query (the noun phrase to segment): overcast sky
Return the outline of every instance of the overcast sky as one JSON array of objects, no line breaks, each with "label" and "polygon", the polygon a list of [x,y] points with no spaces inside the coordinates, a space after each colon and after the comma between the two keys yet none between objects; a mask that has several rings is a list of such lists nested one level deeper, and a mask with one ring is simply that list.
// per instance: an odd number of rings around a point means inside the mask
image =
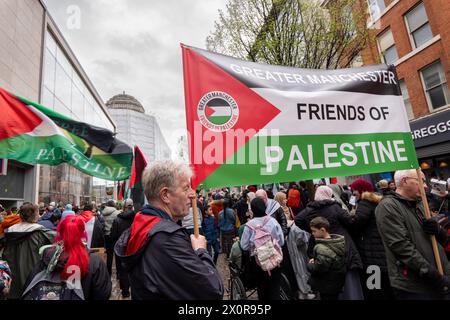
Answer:
[{"label": "overcast sky", "polygon": [[[144,106],[147,112],[156,115],[164,136],[174,153],[178,137],[186,132],[181,50],[179,46],[180,42],[204,49],[206,37],[213,28],[214,22],[218,17],[218,10],[225,8],[227,0],[44,0],[52,16],[102,98],[106,101],[113,96],[123,91],[137,98]],[[74,14],[72,4],[80,8],[80,29],[72,28]]]}]

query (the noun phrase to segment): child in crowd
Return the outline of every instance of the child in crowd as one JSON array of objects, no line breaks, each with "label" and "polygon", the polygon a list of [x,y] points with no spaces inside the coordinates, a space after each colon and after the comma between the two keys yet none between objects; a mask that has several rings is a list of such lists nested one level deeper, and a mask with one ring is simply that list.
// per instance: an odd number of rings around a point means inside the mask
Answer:
[{"label": "child in crowd", "polygon": [[345,239],[342,235],[329,234],[330,226],[328,220],[322,217],[315,217],[310,223],[310,227],[316,243],[313,250],[314,258],[309,261],[308,269],[311,274],[309,283],[313,290],[320,293],[321,300],[337,300],[339,294],[342,290],[345,282],[346,267],[345,258]]},{"label": "child in crowd", "polygon": [[214,215],[212,209],[212,207],[208,204],[205,209],[205,215],[202,224],[202,228],[206,238],[207,242],[207,250],[213,259],[213,260],[216,265],[220,249],[220,244],[218,239],[219,235],[218,233],[218,229],[215,225],[214,220]]}]

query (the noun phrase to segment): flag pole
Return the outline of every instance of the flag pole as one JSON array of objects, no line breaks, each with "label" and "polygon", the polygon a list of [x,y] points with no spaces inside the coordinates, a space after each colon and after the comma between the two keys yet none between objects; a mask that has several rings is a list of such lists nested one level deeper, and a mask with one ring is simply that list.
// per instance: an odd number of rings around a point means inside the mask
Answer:
[{"label": "flag pole", "polygon": [[191,188],[195,194],[195,197],[191,200],[191,204],[193,211],[194,230],[194,234],[195,238],[198,238],[199,236],[198,214],[197,199],[197,194],[196,189],[193,189],[192,186],[192,180],[191,178],[190,185],[191,183]]},{"label": "flag pole", "polygon": [[[431,216],[428,202],[425,191],[424,184],[422,178],[422,172],[420,168],[416,169],[416,170],[418,178],[419,186],[420,191],[423,204],[424,205],[425,217],[427,220],[431,218]],[[434,253],[435,261],[437,268],[438,271],[440,275],[444,275],[442,264],[439,253],[437,241],[435,236],[431,234],[431,238],[433,253]]]},{"label": "flag pole", "polygon": [[197,196],[194,196],[196,197],[192,199],[193,217],[194,225],[194,234],[195,238],[197,238],[199,237],[199,233],[198,216],[197,198]]}]

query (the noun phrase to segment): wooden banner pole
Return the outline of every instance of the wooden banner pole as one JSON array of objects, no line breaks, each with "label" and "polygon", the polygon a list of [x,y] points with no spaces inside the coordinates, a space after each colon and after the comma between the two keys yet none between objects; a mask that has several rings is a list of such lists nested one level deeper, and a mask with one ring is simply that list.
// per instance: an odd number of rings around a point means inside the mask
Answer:
[{"label": "wooden banner pole", "polygon": [[[419,185],[422,201],[424,206],[425,216],[426,219],[430,219],[431,217],[429,206],[425,191],[424,184],[422,178],[422,172],[420,168],[416,170],[418,178]],[[437,241],[435,236],[433,234],[431,237],[432,247],[438,272],[442,275],[444,275],[442,264],[439,253]]]},{"label": "wooden banner pole", "polygon": [[198,197],[196,197],[192,199],[193,216],[194,226],[194,234],[195,238],[197,238],[199,237],[199,233],[198,216],[197,198]]}]

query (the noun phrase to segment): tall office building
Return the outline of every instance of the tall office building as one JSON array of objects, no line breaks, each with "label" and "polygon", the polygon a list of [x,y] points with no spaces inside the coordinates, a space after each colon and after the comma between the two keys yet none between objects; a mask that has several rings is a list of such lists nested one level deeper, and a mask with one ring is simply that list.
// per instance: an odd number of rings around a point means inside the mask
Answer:
[{"label": "tall office building", "polygon": [[145,113],[145,109],[137,99],[129,95],[124,92],[111,98],[106,104],[109,113],[114,120],[117,126],[117,138],[131,146],[138,146],[144,155],[148,163],[160,160],[171,158],[171,151],[162,133],[155,117]]}]

